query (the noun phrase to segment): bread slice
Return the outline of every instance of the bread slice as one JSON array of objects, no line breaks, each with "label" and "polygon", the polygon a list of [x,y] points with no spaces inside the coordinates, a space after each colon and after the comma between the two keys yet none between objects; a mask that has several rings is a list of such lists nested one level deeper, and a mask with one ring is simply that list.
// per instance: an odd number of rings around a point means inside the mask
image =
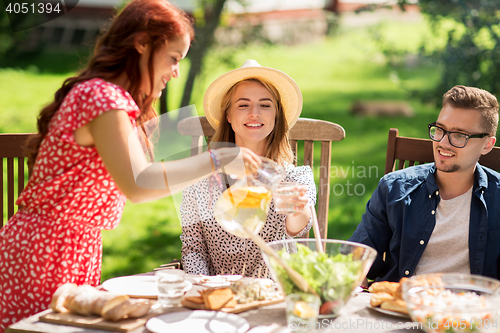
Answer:
[{"label": "bread slice", "polygon": [[64,307],[68,309],[69,312],[87,316],[91,315],[92,304],[98,300],[99,293],[96,288],[89,285],[82,285],[76,288],[71,289],[64,303]]},{"label": "bread slice", "polygon": [[128,298],[126,300],[120,303],[106,304],[102,311],[102,317],[106,320],[112,321],[114,322],[124,318],[127,314],[136,310],[136,305],[132,303]]},{"label": "bread slice", "polygon": [[235,308],[237,304],[236,298],[234,297],[228,301],[223,307],[226,308]]},{"label": "bread slice", "polygon": [[204,301],[202,296],[185,296],[184,299],[186,301],[198,304],[204,304]]},{"label": "bread slice", "polygon": [[102,311],[105,305],[109,302],[118,302],[120,303],[128,299],[128,295],[119,295],[115,294],[105,291],[98,291],[98,294],[96,299],[91,305],[90,312],[95,315],[100,316],[102,315]]},{"label": "bread slice", "polygon": [[384,281],[380,282],[374,282],[368,289],[370,293],[386,292],[392,295],[394,295],[399,286],[399,283],[395,282]]},{"label": "bread slice", "polygon": [[145,299],[130,299],[130,302],[136,306],[136,309],[132,311],[127,314],[127,317],[132,318],[139,318],[145,316],[149,311],[152,305],[150,301]]},{"label": "bread slice", "polygon": [[407,314],[409,314],[406,302],[400,299],[393,299],[395,300],[390,300],[382,302],[380,306],[381,309],[383,309],[397,312]]},{"label": "bread slice", "polygon": [[378,292],[380,293],[376,293],[372,294],[372,296],[370,300],[370,304],[372,307],[376,307],[380,305],[385,301],[394,299],[392,295],[388,293],[384,292]]},{"label": "bread slice", "polygon": [[399,282],[399,286],[396,291],[394,295],[394,298],[397,299],[402,299],[402,286],[404,281],[408,280],[408,278],[404,277],[402,278],[401,278]]},{"label": "bread slice", "polygon": [[202,295],[205,306],[210,310],[218,310],[224,307],[225,304],[232,300],[234,296],[232,290],[229,288],[221,288],[219,289],[213,289],[204,291]]}]

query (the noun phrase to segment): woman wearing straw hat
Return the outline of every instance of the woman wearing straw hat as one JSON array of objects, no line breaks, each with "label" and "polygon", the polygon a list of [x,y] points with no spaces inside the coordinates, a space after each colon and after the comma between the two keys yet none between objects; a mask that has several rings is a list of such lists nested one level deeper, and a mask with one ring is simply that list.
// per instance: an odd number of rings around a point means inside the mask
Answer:
[{"label": "woman wearing straw hat", "polygon": [[[294,80],[284,73],[275,69],[260,66],[255,60],[247,60],[241,68],[229,72],[219,77],[210,85],[205,94],[203,104],[207,120],[216,131],[211,142],[229,142],[249,149],[258,155],[271,159],[282,165],[286,171],[285,181],[301,182],[300,193],[295,200],[297,213],[286,215],[276,213],[272,201],[265,225],[259,234],[268,242],[289,237],[299,237],[307,234],[311,226],[309,204],[315,204],[316,191],[312,171],[309,166],[295,167],[293,163],[294,156],[288,138],[288,132],[300,116],[302,105],[302,94]],[[223,191],[208,180],[202,180],[184,191],[181,208],[182,224],[182,263],[187,273],[211,275],[224,274],[241,274],[247,276],[268,276],[267,269],[258,247],[250,240],[235,236],[225,231],[214,219],[214,206]]]}]

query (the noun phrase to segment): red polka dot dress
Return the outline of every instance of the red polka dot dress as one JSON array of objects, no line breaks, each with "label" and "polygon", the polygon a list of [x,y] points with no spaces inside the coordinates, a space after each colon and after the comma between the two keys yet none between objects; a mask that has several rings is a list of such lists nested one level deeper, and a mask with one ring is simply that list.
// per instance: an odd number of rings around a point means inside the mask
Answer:
[{"label": "red polka dot dress", "polygon": [[77,144],[74,138],[74,131],[105,112],[118,109],[127,112],[133,126],[140,111],[130,94],[120,87],[100,79],[93,79],[76,85],[67,95],[49,124],[49,130],[40,147],[33,173],[26,187],[17,200],[17,204],[23,206],[0,231],[0,332],[13,323],[47,308],[53,293],[59,285],[69,282],[96,286],[100,283],[102,250],[101,229],[112,229],[118,226],[126,199],[116,186],[94,147],[84,147]]}]

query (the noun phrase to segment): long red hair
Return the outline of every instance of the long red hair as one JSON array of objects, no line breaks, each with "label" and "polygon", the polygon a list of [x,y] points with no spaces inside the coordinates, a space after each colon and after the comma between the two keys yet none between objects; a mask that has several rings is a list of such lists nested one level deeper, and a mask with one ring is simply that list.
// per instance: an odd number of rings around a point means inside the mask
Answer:
[{"label": "long red hair", "polygon": [[141,77],[139,63],[140,56],[135,47],[135,36],[139,33],[146,33],[152,46],[152,50],[149,60],[148,66],[151,88],[153,84],[154,77],[153,66],[153,58],[164,42],[189,33],[191,41],[195,37],[191,19],[183,12],[165,0],[133,0],[115,17],[110,28],[97,42],[94,53],[87,66],[77,76],[66,79],[61,87],[55,94],[54,101],[42,109],[37,119],[38,134],[27,144],[28,166],[33,167],[42,141],[48,131],[50,121],[59,108],[69,91],[80,82],[95,78],[100,78],[104,80],[111,80],[118,77],[125,72],[130,82],[128,90],[142,112],[136,121],[140,125],[158,116],[153,107],[154,98],[140,91]]}]

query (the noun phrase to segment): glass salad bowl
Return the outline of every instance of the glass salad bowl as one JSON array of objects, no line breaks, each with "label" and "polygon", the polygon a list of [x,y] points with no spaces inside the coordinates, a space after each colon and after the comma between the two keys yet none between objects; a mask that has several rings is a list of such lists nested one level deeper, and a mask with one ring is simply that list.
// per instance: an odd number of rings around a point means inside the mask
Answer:
[{"label": "glass salad bowl", "polygon": [[[320,314],[319,318],[329,318],[337,316],[340,310],[347,302],[355,290],[362,282],[368,272],[376,257],[376,251],[371,247],[353,242],[329,239],[322,240],[324,253],[316,252],[316,239],[292,239],[272,242],[267,244],[277,251],[283,261],[300,274],[316,292],[321,300]],[[275,259],[262,252],[264,258],[270,270],[271,275],[285,295],[302,292],[294,283],[283,267],[278,264]]]}]

